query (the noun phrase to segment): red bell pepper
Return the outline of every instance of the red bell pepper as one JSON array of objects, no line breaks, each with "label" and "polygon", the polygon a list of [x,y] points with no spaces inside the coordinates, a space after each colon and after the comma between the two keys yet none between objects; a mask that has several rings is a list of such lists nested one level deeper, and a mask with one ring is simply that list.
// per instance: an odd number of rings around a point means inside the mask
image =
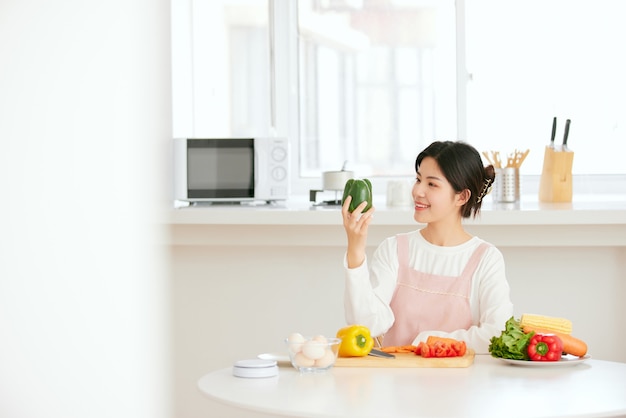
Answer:
[{"label": "red bell pepper", "polygon": [[561,359],[563,348],[562,340],[558,336],[551,334],[535,334],[530,341],[527,350],[529,357],[531,361],[557,361]]}]

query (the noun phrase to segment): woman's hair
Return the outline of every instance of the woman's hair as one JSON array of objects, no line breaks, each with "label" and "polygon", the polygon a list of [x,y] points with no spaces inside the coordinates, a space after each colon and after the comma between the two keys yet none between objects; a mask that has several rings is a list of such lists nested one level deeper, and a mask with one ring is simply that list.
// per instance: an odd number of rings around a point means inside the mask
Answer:
[{"label": "woman's hair", "polygon": [[479,152],[472,146],[461,141],[456,142],[450,141],[435,141],[418,154],[415,164],[416,173],[423,159],[431,156],[437,163],[447,180],[457,193],[466,189],[470,191],[471,196],[461,209],[461,214],[463,218],[475,217],[479,213],[483,198],[490,190],[495,178],[495,171],[492,165],[484,167]]}]

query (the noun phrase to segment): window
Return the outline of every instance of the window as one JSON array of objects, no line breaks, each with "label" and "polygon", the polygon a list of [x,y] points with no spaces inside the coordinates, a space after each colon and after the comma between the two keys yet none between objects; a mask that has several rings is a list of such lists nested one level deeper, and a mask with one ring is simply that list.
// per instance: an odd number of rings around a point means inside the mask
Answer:
[{"label": "window", "polygon": [[413,165],[416,154],[436,137],[456,138],[455,69],[455,12],[453,2],[444,0],[433,2],[411,1],[347,1],[299,0],[298,6],[300,121],[300,171],[302,175],[319,175],[320,170],[339,170],[347,160],[348,167],[368,176],[413,175]]},{"label": "window", "polygon": [[557,144],[561,141],[565,119],[572,119],[568,145],[575,151],[574,175],[615,175],[623,186],[626,169],[619,156],[626,151],[626,78],[626,62],[620,57],[626,29],[620,21],[626,6],[621,0],[532,0],[528,1],[464,0],[173,0],[172,9],[174,136],[256,136],[277,134],[291,138],[294,193],[303,194],[310,188],[318,188],[322,171],[340,169],[345,161],[358,175],[375,177],[413,176],[413,162],[418,151],[435,139],[464,139],[481,151],[494,150],[505,154],[516,149],[531,149],[521,174],[535,176],[541,173],[544,146],[549,142],[553,116],[558,118]]},{"label": "window", "polygon": [[267,0],[172,0],[172,64],[173,98],[173,135],[180,137],[244,137],[269,135],[271,126],[271,101],[269,15],[269,4]]},{"label": "window", "polygon": [[543,160],[543,150],[550,140],[553,116],[558,118],[557,144],[561,143],[566,119],[571,119],[568,145],[575,151],[573,170],[574,174],[626,174],[626,167],[620,156],[626,149],[626,62],[623,56],[626,27],[623,23],[626,2],[618,0],[542,0],[520,1],[466,0],[466,22],[467,68],[472,77],[467,86],[467,139],[482,149],[512,150],[530,148],[531,152],[523,166],[523,174],[540,174]]}]

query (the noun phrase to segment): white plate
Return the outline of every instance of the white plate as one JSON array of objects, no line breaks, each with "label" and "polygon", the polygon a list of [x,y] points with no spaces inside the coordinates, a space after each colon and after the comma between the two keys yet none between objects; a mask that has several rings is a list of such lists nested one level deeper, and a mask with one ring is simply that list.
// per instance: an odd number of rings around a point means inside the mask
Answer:
[{"label": "white plate", "polygon": [[290,359],[288,355],[286,354],[266,353],[264,353],[257,356],[259,359],[268,360],[273,360],[278,362],[279,363],[289,363],[290,365]]},{"label": "white plate", "polygon": [[591,358],[591,356],[587,355],[580,357],[569,355],[565,355],[558,361],[538,361],[516,360],[512,359],[498,358],[500,360],[507,363],[518,366],[531,367],[551,367],[572,366],[580,364]]}]

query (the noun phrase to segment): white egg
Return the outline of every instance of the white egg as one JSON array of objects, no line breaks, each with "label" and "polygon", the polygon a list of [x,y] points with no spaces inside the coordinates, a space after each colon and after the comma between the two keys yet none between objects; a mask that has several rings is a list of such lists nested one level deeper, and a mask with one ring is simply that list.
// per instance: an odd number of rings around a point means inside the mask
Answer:
[{"label": "white egg", "polygon": [[290,334],[287,340],[289,344],[289,348],[292,353],[299,353],[302,349],[303,344],[307,340],[299,333],[293,333],[291,334]]},{"label": "white egg", "polygon": [[294,355],[293,361],[297,367],[310,367],[314,366],[315,362],[315,360],[308,357],[304,355],[305,354],[301,352]]},{"label": "white egg", "polygon": [[325,368],[333,364],[335,360],[335,355],[331,349],[327,349],[324,354],[324,356],[319,359],[315,360],[315,367]]},{"label": "white egg", "polygon": [[317,341],[321,343],[326,344],[328,343],[328,341],[326,337],[322,335],[318,335],[314,337],[313,336],[312,341]]},{"label": "white egg", "polygon": [[327,344],[318,341],[310,340],[305,342],[302,348],[302,353],[309,358],[315,360],[322,358],[327,350]]}]

